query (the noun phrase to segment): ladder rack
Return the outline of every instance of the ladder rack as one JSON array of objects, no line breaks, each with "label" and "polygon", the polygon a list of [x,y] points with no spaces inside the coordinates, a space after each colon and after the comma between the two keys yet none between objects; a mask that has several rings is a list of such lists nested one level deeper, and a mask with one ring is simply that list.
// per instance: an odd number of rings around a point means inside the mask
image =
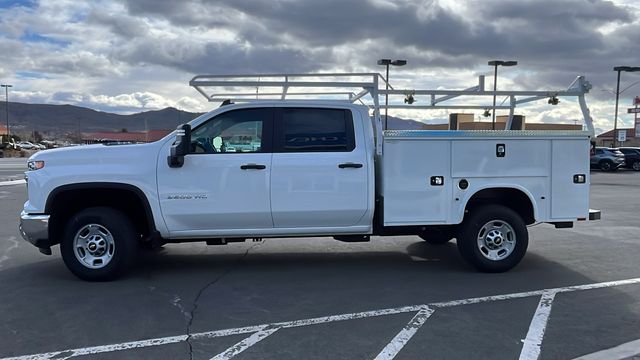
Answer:
[{"label": "ladder rack", "polygon": [[[220,102],[226,100],[237,102],[246,102],[284,100],[325,100],[359,102],[369,107],[373,112],[378,139],[382,138],[382,123],[380,117],[380,109],[406,109],[419,110],[442,109],[509,109],[509,116],[504,130],[511,129],[514,112],[517,105],[547,99],[551,102],[560,97],[576,97],[582,112],[584,123],[591,136],[595,135],[593,123],[584,95],[593,87],[583,76],[578,76],[565,90],[521,91],[485,91],[485,76],[479,76],[477,85],[463,90],[423,89],[394,89],[380,73],[288,73],[280,74],[197,75],[188,83],[210,102]],[[418,105],[405,103],[395,104],[386,106],[380,103],[380,95],[392,97],[403,96],[407,99],[428,96],[427,100],[420,100]],[[464,105],[451,103],[451,100],[461,97],[480,98]],[[508,104],[495,106],[489,101],[495,96],[508,98]],[[382,150],[379,143],[376,147],[379,154]]]}]

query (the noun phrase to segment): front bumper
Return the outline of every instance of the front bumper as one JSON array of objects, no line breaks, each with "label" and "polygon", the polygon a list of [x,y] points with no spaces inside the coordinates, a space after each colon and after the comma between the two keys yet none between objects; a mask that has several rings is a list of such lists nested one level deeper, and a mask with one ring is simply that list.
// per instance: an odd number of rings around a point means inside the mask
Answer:
[{"label": "front bumper", "polygon": [[50,215],[40,214],[27,214],[26,212],[22,211],[20,218],[19,230],[21,235],[24,239],[40,249],[49,249],[51,245],[49,238],[49,223]]}]

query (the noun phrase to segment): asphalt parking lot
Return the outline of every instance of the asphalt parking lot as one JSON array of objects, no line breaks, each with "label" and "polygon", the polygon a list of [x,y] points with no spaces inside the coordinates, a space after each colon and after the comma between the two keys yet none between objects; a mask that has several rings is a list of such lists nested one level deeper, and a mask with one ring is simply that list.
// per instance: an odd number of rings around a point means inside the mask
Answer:
[{"label": "asphalt parking lot", "polygon": [[602,221],[578,224],[572,229],[556,229],[544,223],[530,228],[530,250],[521,264],[510,272],[499,274],[476,273],[461,260],[454,243],[432,247],[416,237],[375,238],[369,243],[346,244],[329,239],[268,239],[262,242],[212,246],[197,244],[168,245],[161,251],[144,253],[132,275],[111,283],[89,283],[78,280],[64,267],[57,247],[52,256],[45,256],[19,238],[17,227],[18,215],[26,196],[25,185],[5,181],[19,179],[23,160],[0,176],[0,359],[142,359],[419,359],[572,359],[587,355],[586,359],[635,359],[640,355],[640,172],[592,173],[591,207],[603,210]]}]

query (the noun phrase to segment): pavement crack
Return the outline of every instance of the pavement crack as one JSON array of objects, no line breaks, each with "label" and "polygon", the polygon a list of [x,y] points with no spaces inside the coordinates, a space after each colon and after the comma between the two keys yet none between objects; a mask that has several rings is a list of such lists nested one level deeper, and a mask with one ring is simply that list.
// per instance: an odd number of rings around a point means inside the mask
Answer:
[{"label": "pavement crack", "polygon": [[263,241],[250,246],[244,253],[244,254],[231,264],[218,276],[200,288],[196,296],[193,301],[193,305],[190,311],[185,314],[188,319],[186,334],[187,335],[186,342],[189,348],[189,359],[193,360],[193,344],[191,343],[192,337],[191,329],[196,311],[198,310],[199,305],[199,301],[203,293],[218,282],[224,277],[230,273],[234,268],[244,260],[251,250],[263,244],[265,242]]}]

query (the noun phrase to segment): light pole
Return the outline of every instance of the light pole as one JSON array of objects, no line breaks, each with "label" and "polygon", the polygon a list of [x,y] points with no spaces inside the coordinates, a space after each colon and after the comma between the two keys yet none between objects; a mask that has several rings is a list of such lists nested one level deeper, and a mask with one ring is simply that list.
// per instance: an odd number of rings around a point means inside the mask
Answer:
[{"label": "light pole", "polygon": [[488,62],[488,65],[493,66],[494,66],[494,88],[492,115],[492,130],[495,130],[495,113],[496,95],[495,93],[497,89],[497,72],[498,66],[514,66],[518,64],[518,62],[516,61],[493,60]]},{"label": "light pole", "polygon": [[614,123],[613,140],[613,145],[612,147],[616,148],[617,136],[617,128],[618,106],[619,98],[620,90],[619,92],[621,72],[635,72],[640,71],[640,67],[622,66],[617,66],[612,69],[617,72],[616,100],[615,103]]},{"label": "light pole", "polygon": [[7,141],[8,143],[10,138],[9,119],[9,103],[8,92],[8,88],[12,87],[12,85],[6,84],[2,84],[0,87],[4,87],[5,88],[6,102],[6,129]]},{"label": "light pole", "polygon": [[[389,88],[389,65],[402,66],[406,65],[407,61],[405,60],[380,59],[377,63],[378,65],[382,65],[386,66],[386,90],[390,89]],[[388,126],[387,117],[388,119],[388,94],[385,94],[385,116],[384,129],[386,130]]]}]

